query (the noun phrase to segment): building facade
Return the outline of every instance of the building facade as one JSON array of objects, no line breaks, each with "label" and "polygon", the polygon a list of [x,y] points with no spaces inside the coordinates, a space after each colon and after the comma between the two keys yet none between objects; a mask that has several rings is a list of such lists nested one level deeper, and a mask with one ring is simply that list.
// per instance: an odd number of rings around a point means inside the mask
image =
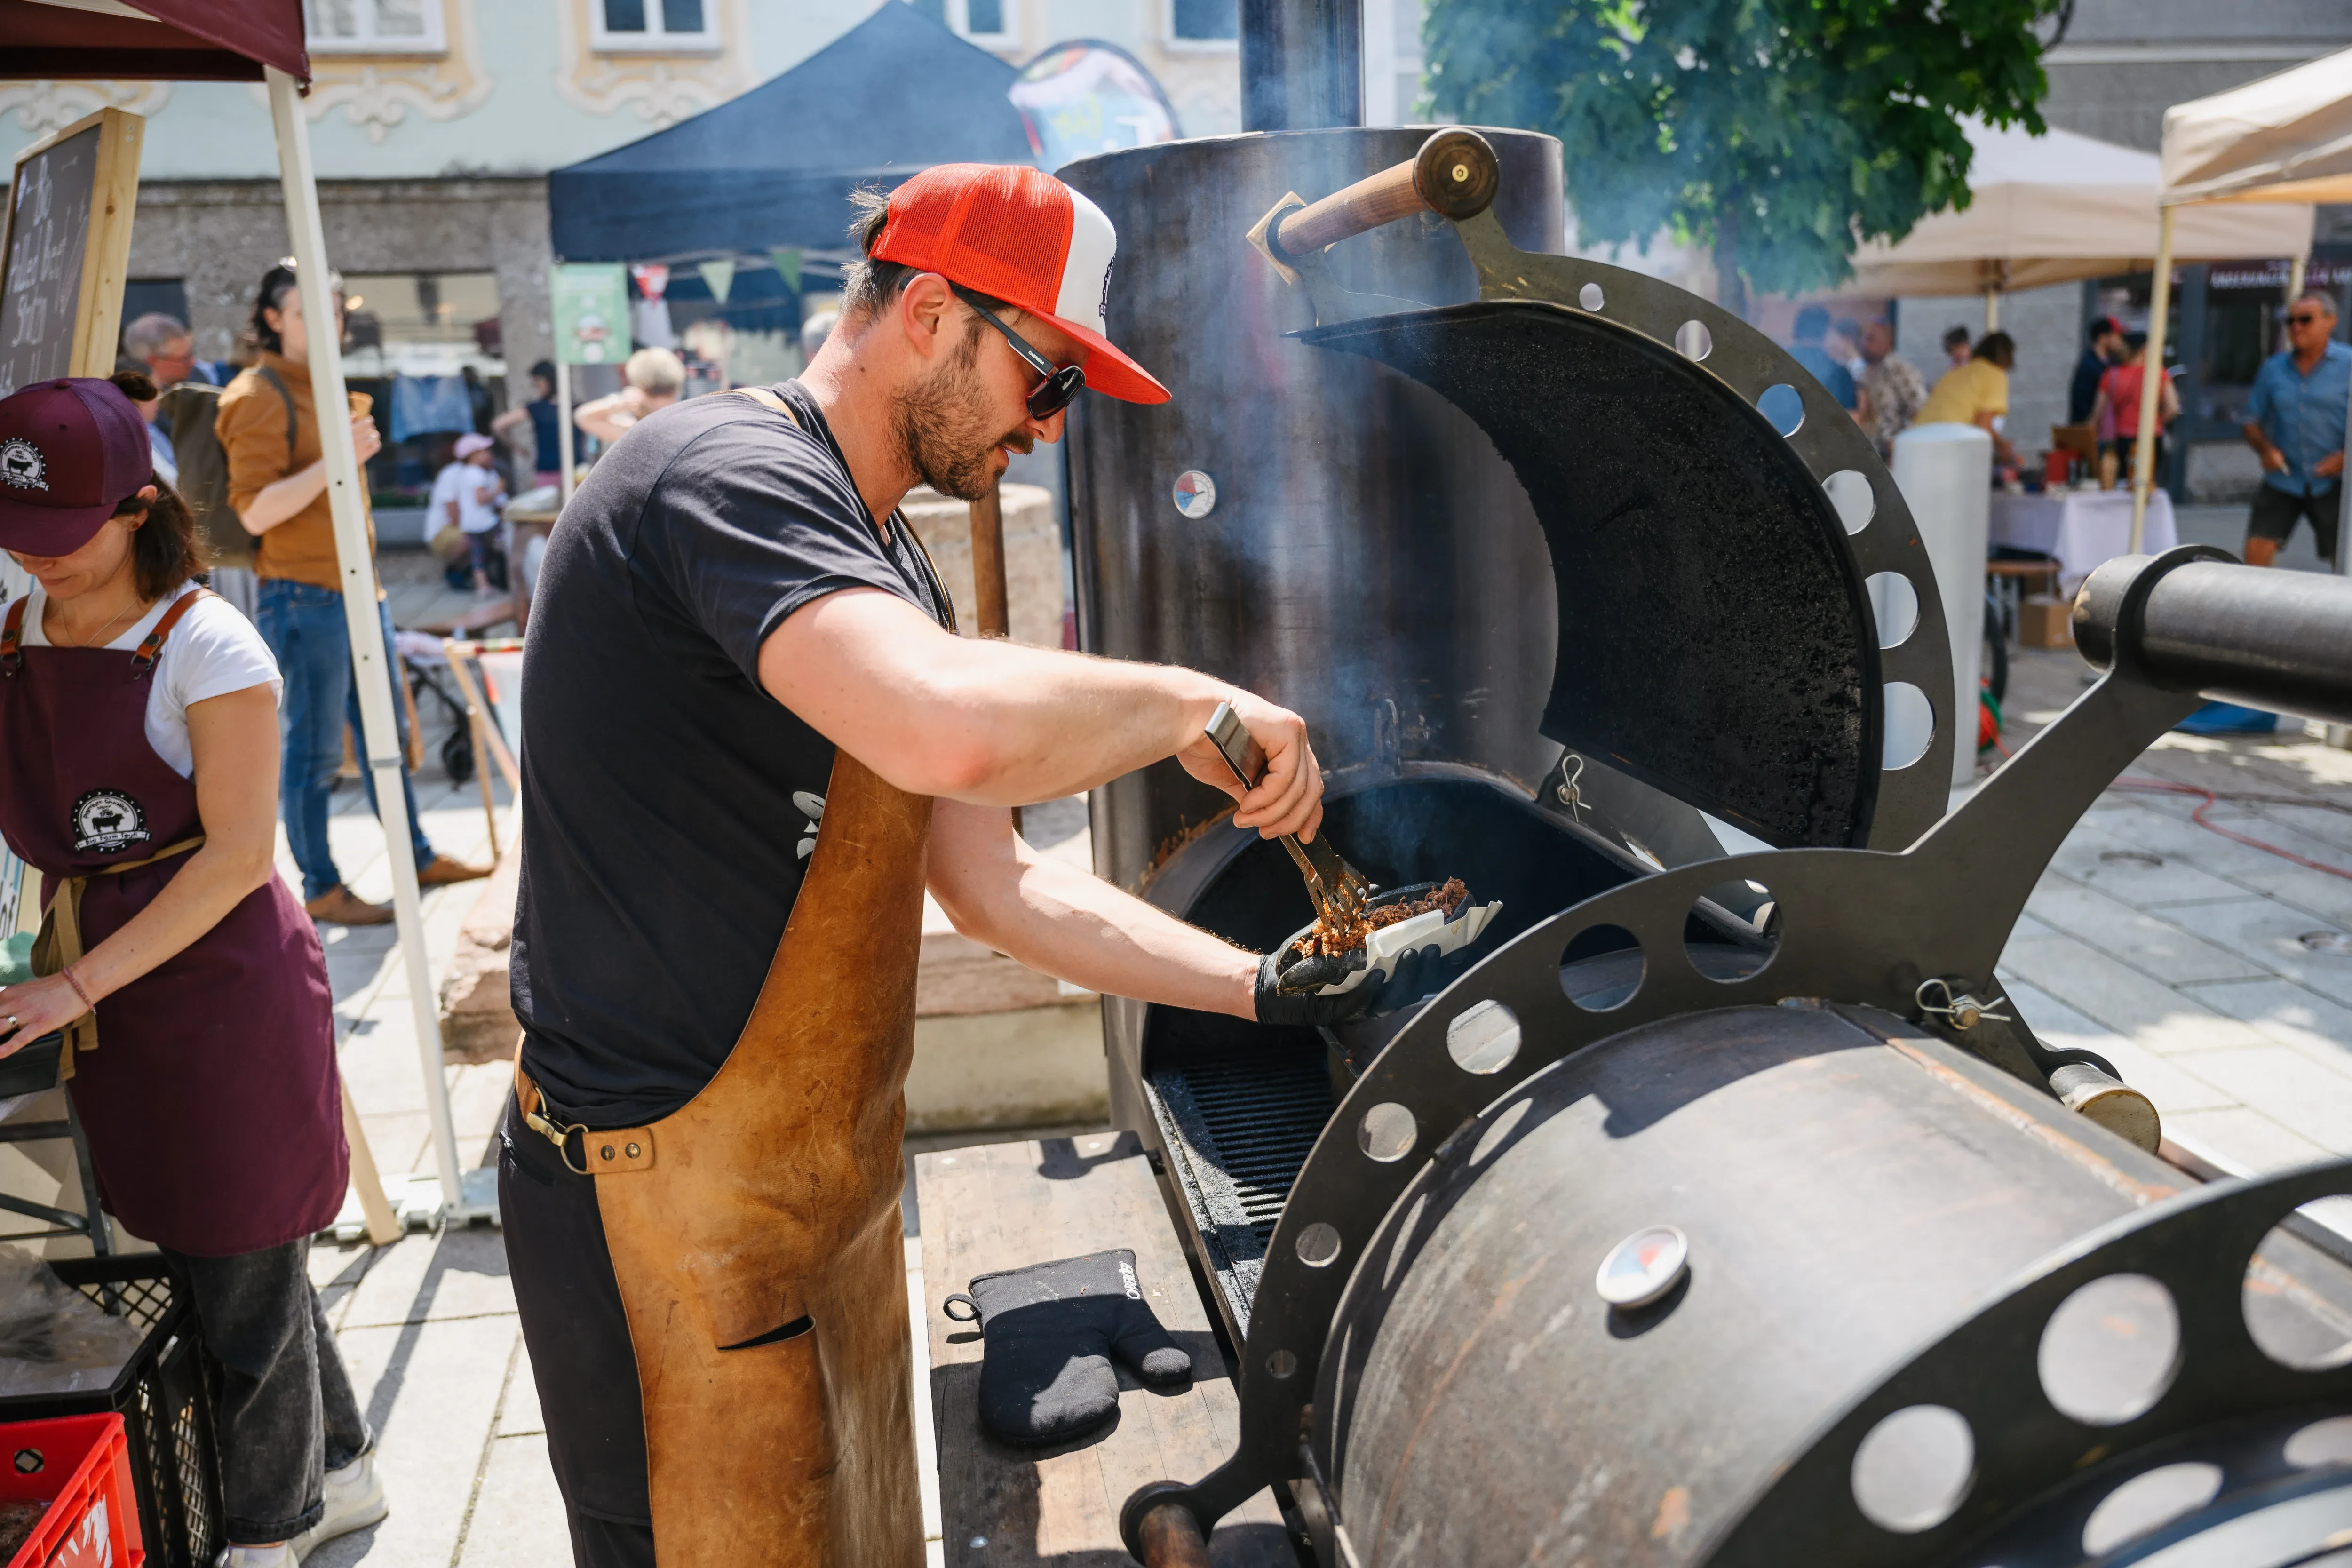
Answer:
[{"label": "building facade", "polygon": [[[351,378],[399,408],[377,410],[395,440],[412,396],[388,397],[401,376],[488,390],[492,402],[518,400],[521,370],[551,353],[546,174],[664,129],[774,78],[866,18],[878,4],[909,4],[1014,65],[1074,37],[1103,39],[1131,53],[1164,85],[1187,135],[1239,129],[1235,0],[304,0],[313,79],[306,101],[328,247],[352,297]],[[191,323],[200,358],[229,360],[264,271],[289,250],[267,98],[258,84],[0,80],[0,156],[105,105],[147,118],[124,320],[161,309]],[[429,444],[373,467],[374,488],[415,489],[441,456]]]}]

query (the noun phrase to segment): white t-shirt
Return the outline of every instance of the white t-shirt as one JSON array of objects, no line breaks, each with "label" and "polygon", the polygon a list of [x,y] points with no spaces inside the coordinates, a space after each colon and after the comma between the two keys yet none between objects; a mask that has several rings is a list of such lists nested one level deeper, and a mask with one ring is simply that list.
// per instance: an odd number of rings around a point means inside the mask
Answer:
[{"label": "white t-shirt", "polygon": [[[271,652],[254,625],[225,599],[211,597],[191,607],[174,626],[159,655],[152,674],[144,721],[145,736],[158,756],[184,778],[192,775],[194,763],[186,714],[191,704],[267,683],[275,701],[282,696],[282,679]],[[197,588],[192,581],[159,603],[103,646],[110,649],[134,652],[175,600]],[[50,647],[41,624],[47,597],[36,583],[25,616],[22,641],[26,647]]]},{"label": "white t-shirt", "polygon": [[493,471],[464,461],[453,461],[437,473],[429,500],[429,528],[436,531],[447,521],[446,505],[454,500],[458,505],[458,527],[467,534],[485,533],[498,527],[502,520],[495,504],[501,482]]}]

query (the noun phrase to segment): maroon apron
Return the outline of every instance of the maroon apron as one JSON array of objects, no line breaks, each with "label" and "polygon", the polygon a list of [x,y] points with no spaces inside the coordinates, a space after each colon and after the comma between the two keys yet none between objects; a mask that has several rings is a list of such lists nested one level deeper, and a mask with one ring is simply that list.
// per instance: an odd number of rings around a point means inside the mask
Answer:
[{"label": "maroon apron", "polygon": [[[193,1256],[228,1256],[279,1246],[328,1226],[339,1212],[348,1183],[330,989],[316,931],[276,872],[186,949],[96,1005],[97,1046],[74,1054],[68,1086],[90,1145],[102,1205],[137,1237]],[[27,596],[10,605],[0,637],[0,837],[42,875],[42,908],[69,879],[81,878],[81,946],[93,949],[142,910],[190,859],[182,853],[114,875],[105,874],[202,834],[195,789],[151,747],[143,727],[155,658],[178,615],[176,605],[136,651],[20,646]]]}]

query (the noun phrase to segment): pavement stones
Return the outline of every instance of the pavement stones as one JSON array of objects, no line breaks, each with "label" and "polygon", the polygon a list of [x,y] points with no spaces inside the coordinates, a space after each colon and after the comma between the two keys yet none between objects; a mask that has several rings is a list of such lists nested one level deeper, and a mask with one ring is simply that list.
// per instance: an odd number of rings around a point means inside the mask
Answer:
[{"label": "pavement stones", "polygon": [[[2200,795],[2131,789],[2108,792],[2063,843],[2005,949],[2000,971],[2023,1017],[2052,1044],[2098,1050],[2156,1103],[2174,1148],[2213,1172],[2246,1174],[2352,1152],[2352,881],[2210,832],[2193,820]],[[2216,801],[2206,820],[2323,865],[2352,872],[2352,757],[2294,727],[2269,737],[2166,737],[2130,767],[2126,777],[2218,792],[2286,796],[2289,802]],[[2012,748],[2080,693],[2083,665],[2073,654],[2013,655],[2008,742]]]}]

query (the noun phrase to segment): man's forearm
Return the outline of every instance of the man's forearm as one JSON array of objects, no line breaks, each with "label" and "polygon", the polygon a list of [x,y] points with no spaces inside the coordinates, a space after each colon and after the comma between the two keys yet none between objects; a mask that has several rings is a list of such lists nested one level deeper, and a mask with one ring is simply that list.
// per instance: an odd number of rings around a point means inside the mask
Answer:
[{"label": "man's forearm", "polygon": [[1034,850],[1013,835],[1004,810],[941,803],[935,827],[931,889],[960,931],[1034,969],[1089,990],[1160,1004],[1254,1018],[1258,957],[1179,920],[1072,864]]},{"label": "man's forearm", "polygon": [[899,788],[993,806],[1017,805],[1070,795],[1169,756],[1201,734],[1219,701],[1235,693],[1229,685],[1189,669],[1088,658],[1007,642],[950,637],[905,602],[873,591],[829,595],[794,613],[761,647],[760,668],[763,686],[806,721]]}]

